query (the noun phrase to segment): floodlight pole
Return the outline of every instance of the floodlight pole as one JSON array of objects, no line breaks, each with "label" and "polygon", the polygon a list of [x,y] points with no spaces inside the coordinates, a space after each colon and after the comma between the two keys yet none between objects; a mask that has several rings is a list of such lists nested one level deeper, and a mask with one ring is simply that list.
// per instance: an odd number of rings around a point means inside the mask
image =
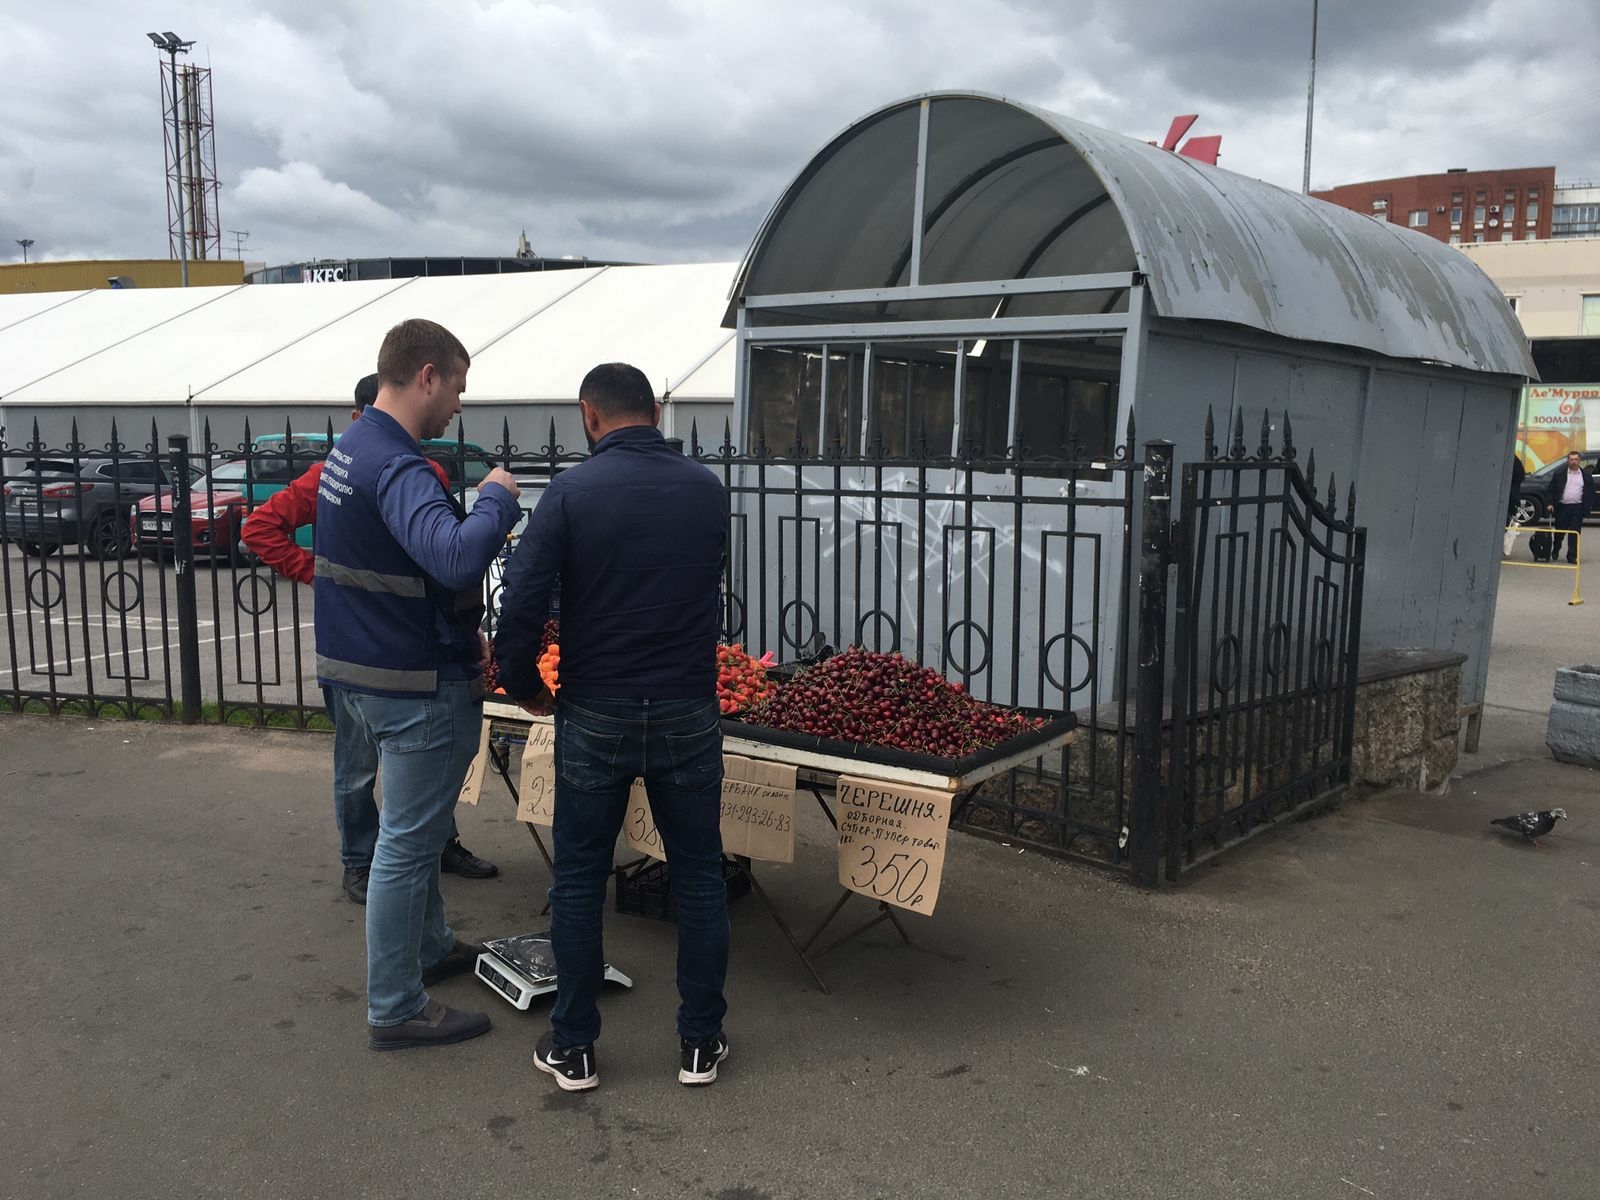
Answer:
[{"label": "floodlight pole", "polygon": [[1309,70],[1308,96],[1304,156],[1303,193],[1309,195],[1310,187],[1315,82],[1319,0],[1312,0],[1313,12],[1311,50]]},{"label": "floodlight pole", "polygon": [[193,42],[185,42],[169,31],[161,34],[151,33],[146,36],[158,48],[158,53],[165,52],[169,57],[172,78],[173,138],[174,166],[177,178],[177,189],[181,286],[188,287],[188,235],[184,191],[187,185],[187,178],[184,170],[176,58],[179,53],[186,53]]},{"label": "floodlight pole", "polygon": [[28,238],[15,239],[16,243],[22,248],[24,265],[28,262],[28,250],[34,244],[34,239]]}]

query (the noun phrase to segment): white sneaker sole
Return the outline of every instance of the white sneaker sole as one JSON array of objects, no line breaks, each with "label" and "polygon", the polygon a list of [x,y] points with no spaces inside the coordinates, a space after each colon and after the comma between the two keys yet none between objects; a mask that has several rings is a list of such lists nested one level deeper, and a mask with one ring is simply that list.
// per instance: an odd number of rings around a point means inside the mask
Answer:
[{"label": "white sneaker sole", "polygon": [[582,1080],[571,1080],[541,1060],[535,1055],[534,1064],[537,1069],[553,1077],[561,1090],[571,1092],[591,1090],[597,1087],[599,1082],[597,1073]]},{"label": "white sneaker sole", "polygon": [[714,1082],[717,1078],[718,1066],[729,1058],[731,1052],[725,1049],[723,1054],[707,1071],[699,1072],[691,1072],[680,1068],[678,1075],[678,1082],[687,1086],[703,1086]]}]

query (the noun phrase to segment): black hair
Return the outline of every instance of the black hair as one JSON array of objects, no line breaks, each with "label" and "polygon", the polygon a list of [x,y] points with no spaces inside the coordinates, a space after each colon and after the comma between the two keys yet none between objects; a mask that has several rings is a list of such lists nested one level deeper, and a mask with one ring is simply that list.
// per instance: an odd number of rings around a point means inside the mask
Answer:
[{"label": "black hair", "polygon": [[638,368],[624,363],[607,363],[593,368],[585,377],[580,386],[578,396],[609,420],[633,418],[648,422],[654,419],[656,401],[648,379]]},{"label": "black hair", "polygon": [[361,412],[376,401],[379,389],[379,376],[374,373],[364,377],[355,385],[354,394],[354,402],[356,411]]}]

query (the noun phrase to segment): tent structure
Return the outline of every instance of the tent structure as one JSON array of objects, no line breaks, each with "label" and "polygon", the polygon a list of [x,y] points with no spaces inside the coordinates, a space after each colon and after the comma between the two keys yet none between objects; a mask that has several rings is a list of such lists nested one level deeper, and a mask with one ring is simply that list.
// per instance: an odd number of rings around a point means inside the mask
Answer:
[{"label": "tent structure", "polygon": [[600,361],[630,361],[641,368],[667,399],[667,429],[699,420],[721,430],[732,403],[731,334],[719,326],[734,266],[726,263],[649,267],[609,267],[512,275],[437,277],[328,284],[110,291],[0,297],[0,422],[12,447],[30,438],[35,421],[46,444],[64,444],[75,422],[86,445],[105,442],[114,418],[124,441],[143,441],[153,419],[162,435],[183,431],[198,439],[208,422],[214,442],[224,449],[241,442],[246,418],[255,432],[343,423],[355,380],[374,370],[377,348],[387,328],[412,315],[437,320],[459,335],[473,357],[464,416],[469,438],[493,447],[507,426],[524,450],[545,445],[554,419],[559,443],[582,447],[573,404],[583,375]]}]

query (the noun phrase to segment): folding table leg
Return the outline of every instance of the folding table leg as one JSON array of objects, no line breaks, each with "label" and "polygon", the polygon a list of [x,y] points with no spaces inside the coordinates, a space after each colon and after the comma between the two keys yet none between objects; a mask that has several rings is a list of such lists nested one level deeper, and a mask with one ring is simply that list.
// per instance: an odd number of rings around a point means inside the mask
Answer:
[{"label": "folding table leg", "polygon": [[822,993],[831,995],[831,990],[817,971],[811,959],[779,912],[777,908],[756,878],[747,860],[739,859],[740,867],[752,889],[794,951],[815,981]]},{"label": "folding table leg", "polygon": [[[502,755],[491,739],[489,747],[490,758],[513,801],[514,806],[520,806],[520,797],[518,791],[509,774],[509,749]],[[532,822],[522,822],[528,830],[553,877],[554,873],[554,865],[552,857],[536,827]],[[540,913],[541,917],[549,912],[550,905],[548,899]]]}]

